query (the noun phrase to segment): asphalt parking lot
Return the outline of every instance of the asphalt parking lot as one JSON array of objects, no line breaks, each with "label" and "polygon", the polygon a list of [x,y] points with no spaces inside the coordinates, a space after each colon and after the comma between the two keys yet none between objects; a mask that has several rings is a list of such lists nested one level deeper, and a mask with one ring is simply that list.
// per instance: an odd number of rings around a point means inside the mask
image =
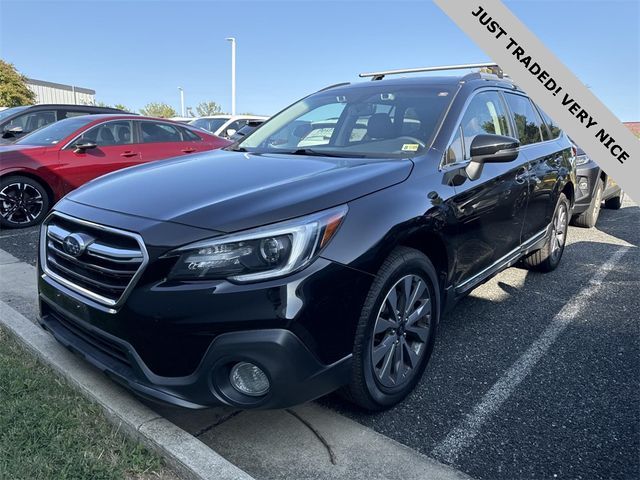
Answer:
[{"label": "asphalt parking lot", "polygon": [[[553,274],[541,275],[518,268],[510,268],[474,291],[443,319],[432,360],[419,387],[403,404],[384,413],[371,414],[359,412],[334,394],[317,402],[406,446],[479,479],[617,479],[640,478],[640,259],[640,207],[629,200],[620,211],[603,210],[596,229],[571,228],[562,264]],[[0,248],[28,264],[35,265],[37,229],[0,231]],[[208,426],[194,427],[205,439]],[[232,412],[235,423],[242,416]],[[189,422],[197,422],[198,416],[190,416]]]}]

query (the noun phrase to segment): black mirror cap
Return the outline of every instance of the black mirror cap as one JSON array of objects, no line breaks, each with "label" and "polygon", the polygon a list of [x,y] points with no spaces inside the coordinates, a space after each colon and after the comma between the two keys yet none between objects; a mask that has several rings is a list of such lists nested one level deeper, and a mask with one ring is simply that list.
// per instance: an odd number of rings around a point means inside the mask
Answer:
[{"label": "black mirror cap", "polygon": [[509,162],[517,159],[520,144],[518,140],[512,137],[492,134],[481,134],[474,137],[471,144],[470,150],[471,162]]}]

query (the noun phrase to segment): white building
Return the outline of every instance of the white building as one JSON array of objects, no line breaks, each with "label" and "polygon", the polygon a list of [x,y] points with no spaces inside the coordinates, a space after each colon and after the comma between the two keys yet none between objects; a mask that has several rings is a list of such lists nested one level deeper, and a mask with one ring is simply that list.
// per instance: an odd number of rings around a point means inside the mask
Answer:
[{"label": "white building", "polygon": [[91,105],[95,104],[95,91],[90,89],[69,85],[60,84],[56,83],[28,78],[27,85],[36,95],[36,104],[41,104],[45,103],[50,104],[70,104]]}]

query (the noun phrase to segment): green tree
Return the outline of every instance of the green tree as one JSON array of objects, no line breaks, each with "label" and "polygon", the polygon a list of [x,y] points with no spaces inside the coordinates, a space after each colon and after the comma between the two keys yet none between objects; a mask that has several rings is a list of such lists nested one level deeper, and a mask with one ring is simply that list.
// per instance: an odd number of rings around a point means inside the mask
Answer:
[{"label": "green tree", "polygon": [[0,106],[11,107],[34,104],[35,100],[35,93],[29,89],[26,83],[26,77],[19,73],[13,65],[0,59]]},{"label": "green tree", "polygon": [[177,113],[174,108],[169,105],[165,103],[159,102],[153,102],[148,104],[140,110],[141,115],[156,117],[164,118],[168,118],[177,116]]},{"label": "green tree", "polygon": [[127,112],[131,112],[132,110],[126,106],[122,104],[116,104],[115,103],[114,108],[122,110]]},{"label": "green tree", "polygon": [[222,109],[221,109],[220,105],[213,101],[209,101],[207,102],[202,102],[197,105],[196,109],[198,116],[210,116],[222,113]]}]

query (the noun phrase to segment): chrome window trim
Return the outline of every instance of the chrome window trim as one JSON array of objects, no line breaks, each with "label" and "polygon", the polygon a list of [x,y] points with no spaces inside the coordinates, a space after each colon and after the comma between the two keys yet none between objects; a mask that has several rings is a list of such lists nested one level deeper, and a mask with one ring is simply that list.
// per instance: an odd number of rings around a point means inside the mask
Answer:
[{"label": "chrome window trim", "polygon": [[[448,170],[453,166],[459,167],[464,165],[470,161],[467,159],[462,162],[458,162],[445,164],[446,152],[452,143],[462,119],[472,99],[479,93],[487,91],[497,91],[499,94],[508,93],[519,95],[528,99],[533,103],[526,93],[501,86],[486,86],[474,90],[470,96],[466,99],[461,111],[456,120],[456,127],[453,131],[448,140],[438,167],[439,171]],[[525,145],[519,147],[520,151],[536,146],[542,145],[556,141],[562,136],[562,132],[558,137],[552,139]],[[509,124],[512,129],[515,127],[512,113],[505,99],[502,99],[509,115]],[[544,120],[541,119],[544,125]]]},{"label": "chrome window trim", "polygon": [[[117,309],[122,306],[144,272],[149,262],[149,256],[143,239],[139,234],[115,228],[102,225],[55,211],[53,211],[47,217],[42,224],[40,231],[40,263],[43,271],[42,278],[49,277],[65,287],[104,306],[108,307],[108,313],[116,313]],[[123,292],[117,300],[110,299],[94,292],[58,275],[50,270],[47,265],[47,236],[48,224],[54,217],[59,217],[78,224],[87,226],[96,229],[128,237],[134,239],[139,245],[142,256],[142,260],[136,272]]]}]

